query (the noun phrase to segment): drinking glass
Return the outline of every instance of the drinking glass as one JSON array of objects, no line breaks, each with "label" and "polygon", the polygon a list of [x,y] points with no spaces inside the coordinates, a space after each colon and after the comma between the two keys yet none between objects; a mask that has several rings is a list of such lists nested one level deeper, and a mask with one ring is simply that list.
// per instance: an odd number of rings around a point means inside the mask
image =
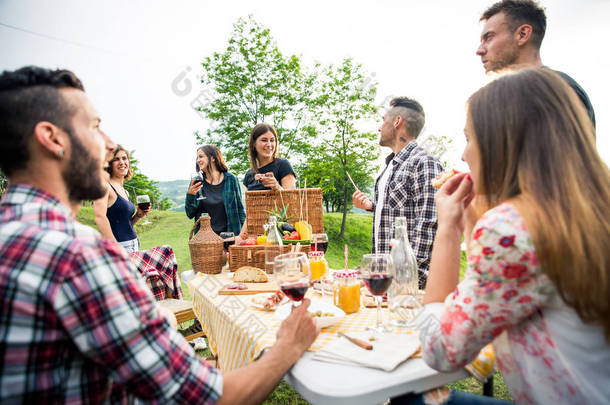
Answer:
[{"label": "drinking glass", "polygon": [[[201,172],[193,172],[191,175],[191,179],[193,184],[196,183],[203,183],[204,180]],[[197,196],[197,200],[202,200],[206,199],[206,197],[203,193],[203,188],[202,188],[198,191]]]},{"label": "drinking glass", "polygon": [[321,251],[325,253],[328,247],[328,237],[326,233],[321,233],[312,235],[311,248],[312,251]]},{"label": "drinking glass", "polygon": [[276,282],[284,294],[292,300],[293,306],[297,306],[297,302],[302,301],[309,287],[311,274],[309,262],[306,254],[302,252],[296,252],[278,255],[274,258],[274,276]]},{"label": "drinking glass", "polygon": [[234,244],[235,242],[235,236],[233,232],[220,232],[219,236],[223,239],[224,249],[227,253],[228,252],[229,246]]},{"label": "drinking glass", "polygon": [[[139,208],[143,210],[147,210],[151,206],[150,199],[148,195],[139,195],[137,196],[136,197],[136,202]],[[143,221],[142,225],[152,224],[151,223],[146,216],[144,223]]]},{"label": "drinking glass", "polygon": [[395,275],[394,266],[390,254],[365,254],[358,268],[361,279],[365,282],[366,287],[375,298],[376,302],[377,312],[376,322],[375,326],[367,329],[379,333],[389,332],[392,329],[383,324],[382,319],[381,307],[383,295],[387,292],[391,285]]}]

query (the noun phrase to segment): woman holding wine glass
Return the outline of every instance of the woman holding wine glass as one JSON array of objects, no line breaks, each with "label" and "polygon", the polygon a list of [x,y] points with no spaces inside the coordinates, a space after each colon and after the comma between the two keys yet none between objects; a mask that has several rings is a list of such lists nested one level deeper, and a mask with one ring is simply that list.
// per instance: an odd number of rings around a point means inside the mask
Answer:
[{"label": "woman holding wine glass", "polygon": [[[215,233],[225,237],[228,233],[239,234],[245,221],[245,210],[242,200],[241,191],[237,177],[229,172],[221,152],[215,145],[205,145],[197,148],[197,156],[195,169],[202,174],[201,178],[193,177],[185,198],[185,210],[188,218],[192,218],[196,221],[203,213],[207,213],[210,217],[211,226]],[[199,230],[197,226],[195,233]]]},{"label": "woman holding wine glass", "polygon": [[[287,159],[279,158],[279,142],[277,132],[273,126],[266,123],[259,123],[252,129],[249,140],[248,150],[250,162],[250,168],[246,173],[243,182],[248,191],[275,190],[281,190],[294,189],[296,186],[296,179],[294,170]],[[239,237],[243,239],[247,238],[247,227],[244,226]]]},{"label": "woman holding wine glass", "polygon": [[129,199],[129,195],[124,187],[124,182],[132,178],[133,172],[130,163],[130,157],[128,151],[119,144],[113,152],[113,157],[106,169],[110,176],[106,189],[106,195],[94,202],[95,222],[100,232],[105,238],[116,241],[124,247],[127,252],[139,251],[139,240],[133,227],[139,220],[150,212],[150,204],[146,209],[144,205],[136,207]]}]

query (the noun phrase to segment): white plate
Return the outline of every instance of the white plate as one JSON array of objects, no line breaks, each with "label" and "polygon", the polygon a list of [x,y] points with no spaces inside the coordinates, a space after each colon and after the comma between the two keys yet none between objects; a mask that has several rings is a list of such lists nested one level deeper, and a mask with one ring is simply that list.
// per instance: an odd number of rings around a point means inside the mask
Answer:
[{"label": "white plate", "polygon": [[[331,313],[335,316],[314,317],[314,319],[320,328],[324,328],[333,325],[345,317],[345,312],[339,308],[328,303],[317,301],[312,301],[308,309],[311,314],[321,310],[324,313]],[[288,304],[278,307],[275,312],[274,316],[276,319],[283,320],[290,314],[292,304],[289,302]]]}]

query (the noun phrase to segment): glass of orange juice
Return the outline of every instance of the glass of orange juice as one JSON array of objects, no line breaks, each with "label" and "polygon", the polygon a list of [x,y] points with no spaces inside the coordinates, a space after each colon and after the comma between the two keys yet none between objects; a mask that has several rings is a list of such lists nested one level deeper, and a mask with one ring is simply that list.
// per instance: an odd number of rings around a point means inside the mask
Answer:
[{"label": "glass of orange juice", "polygon": [[328,268],[328,264],[324,256],[324,252],[318,251],[313,251],[308,253],[308,255],[311,271],[311,280],[321,280],[327,272]]},{"label": "glass of orange juice", "polygon": [[355,271],[345,270],[347,271],[339,271],[335,273],[335,286],[333,290],[333,304],[340,308],[346,313],[353,313],[359,311],[360,307],[360,282],[358,278],[358,273]]}]

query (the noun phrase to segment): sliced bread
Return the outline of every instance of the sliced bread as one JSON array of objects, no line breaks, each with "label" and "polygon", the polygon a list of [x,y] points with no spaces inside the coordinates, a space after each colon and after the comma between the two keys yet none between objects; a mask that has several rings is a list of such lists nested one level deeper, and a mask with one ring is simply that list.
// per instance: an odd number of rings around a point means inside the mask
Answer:
[{"label": "sliced bread", "polygon": [[261,269],[255,267],[249,266],[243,266],[236,270],[233,276],[233,282],[249,282],[262,283],[268,281],[268,277],[266,273]]}]

